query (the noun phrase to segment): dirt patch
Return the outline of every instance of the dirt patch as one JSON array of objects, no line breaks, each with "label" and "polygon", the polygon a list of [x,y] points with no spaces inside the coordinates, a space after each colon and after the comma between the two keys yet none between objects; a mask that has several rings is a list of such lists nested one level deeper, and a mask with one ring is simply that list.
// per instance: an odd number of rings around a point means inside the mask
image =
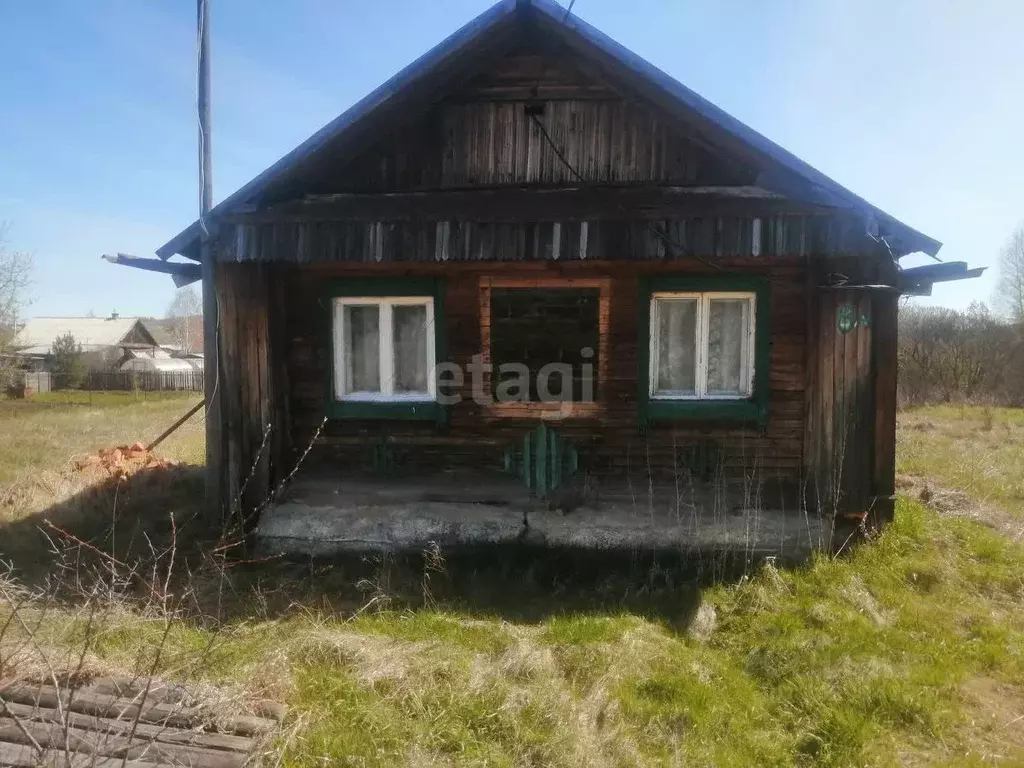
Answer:
[{"label": "dirt patch", "polygon": [[971,728],[976,734],[977,741],[987,746],[981,755],[983,760],[1010,760],[1024,758],[1024,689],[986,677],[970,679],[962,688],[965,703],[971,716]]},{"label": "dirt patch", "polygon": [[900,473],[896,479],[896,485],[899,492],[918,500],[946,516],[972,520],[1000,532],[1015,541],[1024,541],[1024,521],[1016,518],[1005,511],[992,505],[982,504],[972,499],[963,490],[946,488],[936,483],[931,479],[916,474]]}]

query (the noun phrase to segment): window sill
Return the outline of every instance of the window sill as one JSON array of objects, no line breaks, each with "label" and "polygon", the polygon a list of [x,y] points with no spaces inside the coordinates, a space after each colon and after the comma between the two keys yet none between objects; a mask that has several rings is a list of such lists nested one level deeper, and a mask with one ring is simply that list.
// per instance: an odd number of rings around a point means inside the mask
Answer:
[{"label": "window sill", "polygon": [[491,418],[530,419],[538,418],[544,420],[559,421],[569,419],[581,419],[596,418],[603,414],[604,408],[602,404],[595,402],[555,402],[551,403],[535,402],[492,403],[486,406],[486,412]]},{"label": "window sill", "polygon": [[652,399],[647,402],[647,417],[650,421],[673,420],[704,421],[728,421],[756,423],[763,426],[767,421],[767,406],[753,400],[684,400]]},{"label": "window sill", "polygon": [[423,400],[397,400],[393,401],[371,400],[335,400],[328,403],[327,414],[331,419],[368,419],[391,420],[437,420],[441,408],[436,402]]}]

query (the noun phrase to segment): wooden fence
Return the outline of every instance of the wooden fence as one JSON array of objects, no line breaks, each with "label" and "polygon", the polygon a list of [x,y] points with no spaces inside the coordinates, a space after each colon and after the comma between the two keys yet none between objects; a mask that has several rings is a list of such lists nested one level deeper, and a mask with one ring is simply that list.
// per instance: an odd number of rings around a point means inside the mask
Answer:
[{"label": "wooden fence", "polygon": [[[202,371],[175,371],[171,372],[149,371],[140,372],[118,371],[116,372],[89,372],[78,388],[93,391],[185,391],[202,392],[204,388],[204,377]],[[61,385],[60,376],[54,376],[53,389],[69,388]]]}]

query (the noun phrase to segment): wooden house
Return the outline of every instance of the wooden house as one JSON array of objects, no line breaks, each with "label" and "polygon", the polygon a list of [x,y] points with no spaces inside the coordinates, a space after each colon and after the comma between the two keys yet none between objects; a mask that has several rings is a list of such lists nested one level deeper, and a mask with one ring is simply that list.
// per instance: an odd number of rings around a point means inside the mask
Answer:
[{"label": "wooden house", "polygon": [[[209,482],[221,510],[260,511],[259,533],[282,548],[308,551],[535,539],[552,545],[731,546],[769,552],[828,540],[833,519],[885,521],[893,515],[897,299],[961,268],[918,274],[901,270],[898,259],[915,251],[935,255],[941,244],[874,207],[548,0],[504,0],[458,31],[217,206],[203,224],[193,224],[157,251],[158,257],[214,258],[217,318],[218,418],[209,419]],[[196,277],[196,266],[166,262],[165,271]]]}]

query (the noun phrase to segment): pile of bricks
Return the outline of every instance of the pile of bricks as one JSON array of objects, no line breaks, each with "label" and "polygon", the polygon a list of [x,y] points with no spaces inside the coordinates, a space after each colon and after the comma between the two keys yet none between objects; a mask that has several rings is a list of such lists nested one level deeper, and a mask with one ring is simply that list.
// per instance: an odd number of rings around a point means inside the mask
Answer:
[{"label": "pile of bricks", "polygon": [[140,442],[136,442],[130,446],[119,446],[100,449],[96,454],[88,456],[77,463],[77,470],[82,471],[92,468],[98,468],[113,476],[127,476],[142,469],[150,469],[174,466],[175,462],[156,455]]}]

